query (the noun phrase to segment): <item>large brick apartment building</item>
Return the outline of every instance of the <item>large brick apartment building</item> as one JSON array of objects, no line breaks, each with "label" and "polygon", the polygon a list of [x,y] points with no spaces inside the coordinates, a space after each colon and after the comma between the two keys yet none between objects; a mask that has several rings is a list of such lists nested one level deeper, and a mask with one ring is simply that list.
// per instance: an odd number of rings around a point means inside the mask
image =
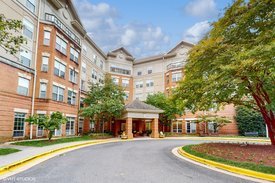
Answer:
[{"label": "large brick apartment building", "polygon": [[[12,56],[0,47],[0,136],[17,138],[30,137],[36,138],[45,136],[42,128],[30,125],[24,121],[27,116],[33,114],[48,115],[55,111],[60,111],[68,118],[68,122],[62,126],[60,130],[55,130],[54,136],[65,136],[74,135],[92,129],[96,126],[77,114],[83,103],[88,87],[89,82],[102,83],[105,74],[109,73],[116,84],[124,86],[126,95],[125,103],[130,105],[136,98],[143,102],[148,95],[158,92],[163,92],[168,95],[172,88],[176,87],[178,81],[183,77],[182,68],[184,67],[188,51],[193,45],[183,41],[165,54],[139,59],[135,59],[125,48],[119,48],[105,54],[93,41],[84,28],[71,0],[11,0],[9,1],[0,1],[0,9],[6,18],[22,20],[23,26],[22,34],[27,40],[27,44],[22,45],[19,52]],[[137,121],[133,118],[128,117],[126,121],[115,122],[116,130],[126,130],[130,123],[133,130],[141,130],[153,128],[156,132],[162,130],[178,133],[198,133],[198,125],[193,122],[199,113],[193,114],[187,112],[186,115],[180,117],[172,123],[171,127],[163,129],[160,125],[158,130],[152,121],[157,122],[157,117],[150,117]],[[234,122],[222,128],[220,133],[227,134],[237,134],[238,132],[234,118],[235,110],[230,104],[217,114],[230,117]],[[106,129],[111,130],[112,126],[107,124]],[[140,124],[144,125],[142,129]]]}]

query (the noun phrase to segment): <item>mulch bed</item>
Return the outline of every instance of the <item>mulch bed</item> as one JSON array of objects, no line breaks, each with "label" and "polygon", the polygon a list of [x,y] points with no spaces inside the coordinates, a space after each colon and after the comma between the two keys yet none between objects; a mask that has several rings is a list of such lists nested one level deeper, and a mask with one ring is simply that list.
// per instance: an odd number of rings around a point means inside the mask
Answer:
[{"label": "mulch bed", "polygon": [[191,147],[192,150],[209,155],[217,157],[220,157],[224,159],[241,162],[246,162],[264,165],[271,166],[275,167],[275,147],[270,145],[260,145],[240,144],[218,143],[207,143],[203,144],[197,145]]}]

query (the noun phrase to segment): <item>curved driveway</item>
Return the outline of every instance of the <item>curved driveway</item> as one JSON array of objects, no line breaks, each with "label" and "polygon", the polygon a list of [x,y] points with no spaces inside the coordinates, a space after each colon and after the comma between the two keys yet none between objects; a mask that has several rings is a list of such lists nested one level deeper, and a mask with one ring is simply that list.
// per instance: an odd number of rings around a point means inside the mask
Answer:
[{"label": "curved driveway", "polygon": [[50,182],[65,183],[75,182],[84,183],[154,183],[152,182],[161,183],[207,183],[220,183],[251,182],[249,181],[204,168],[178,158],[171,153],[171,151],[174,147],[186,144],[200,143],[200,141],[182,140],[135,140],[137,141],[121,142],[104,144],[87,147],[72,151],[50,159],[12,177],[10,180],[17,180],[14,178],[22,178],[26,177],[30,178],[31,182],[48,183]]}]

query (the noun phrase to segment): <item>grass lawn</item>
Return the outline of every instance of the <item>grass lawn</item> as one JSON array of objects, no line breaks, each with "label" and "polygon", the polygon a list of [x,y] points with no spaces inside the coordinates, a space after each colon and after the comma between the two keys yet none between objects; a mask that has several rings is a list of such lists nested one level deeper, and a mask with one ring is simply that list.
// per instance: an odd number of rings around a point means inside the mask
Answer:
[{"label": "grass lawn", "polygon": [[5,155],[17,152],[21,151],[21,150],[13,148],[0,148],[0,156],[3,155]]},{"label": "grass lawn", "polygon": [[200,152],[196,151],[193,149],[192,148],[200,146],[202,144],[197,145],[188,145],[181,148],[188,153],[193,155],[199,157],[217,162],[237,167],[244,168],[260,172],[271,174],[275,174],[275,167],[273,166],[267,166],[262,164],[258,164],[254,163],[246,162],[235,161],[227,159],[221,157],[213,156]]},{"label": "grass lawn", "polygon": [[19,142],[11,143],[15,145],[29,146],[40,147],[52,145],[57,144],[71,142],[82,141],[95,139],[89,136],[82,136],[80,137],[74,137],[66,138],[52,139],[51,141],[47,140],[39,140],[27,141]]}]

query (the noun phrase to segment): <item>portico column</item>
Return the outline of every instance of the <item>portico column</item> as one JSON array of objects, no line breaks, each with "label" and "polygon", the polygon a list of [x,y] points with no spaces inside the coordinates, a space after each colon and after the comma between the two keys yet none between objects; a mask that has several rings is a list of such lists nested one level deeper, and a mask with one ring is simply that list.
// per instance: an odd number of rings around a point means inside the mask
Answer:
[{"label": "portico column", "polygon": [[126,120],[126,126],[125,124],[126,130],[126,134],[128,138],[128,139],[132,139],[133,138],[132,127],[132,118],[129,118],[129,116]]},{"label": "portico column", "polygon": [[158,118],[154,118],[152,122],[151,121],[152,124],[151,129],[152,127],[152,132],[151,137],[154,138],[159,138],[158,125]]}]

